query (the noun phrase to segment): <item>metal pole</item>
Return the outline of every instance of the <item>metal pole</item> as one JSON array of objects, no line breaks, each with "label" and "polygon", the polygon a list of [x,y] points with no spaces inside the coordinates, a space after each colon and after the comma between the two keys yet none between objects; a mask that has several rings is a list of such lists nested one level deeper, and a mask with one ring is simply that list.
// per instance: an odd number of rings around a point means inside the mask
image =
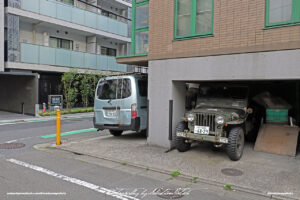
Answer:
[{"label": "metal pole", "polygon": [[56,113],[57,117],[56,130],[56,145],[60,145],[61,143],[60,135],[61,133],[60,134],[61,125],[61,121],[60,116],[61,118],[61,112],[59,108]]},{"label": "metal pole", "polygon": [[24,112],[24,102],[22,102],[22,115],[26,114]]}]

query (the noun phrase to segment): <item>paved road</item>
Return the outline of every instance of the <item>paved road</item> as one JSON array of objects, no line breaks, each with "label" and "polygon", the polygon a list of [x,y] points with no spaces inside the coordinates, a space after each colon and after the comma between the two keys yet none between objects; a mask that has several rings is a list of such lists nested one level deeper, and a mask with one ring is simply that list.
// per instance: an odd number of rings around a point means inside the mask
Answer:
[{"label": "paved road", "polygon": [[[170,180],[170,176],[147,170],[132,167],[119,163],[115,163],[85,156],[51,149],[37,150],[32,147],[37,144],[45,143],[56,140],[53,138],[49,138],[45,139],[41,137],[47,135],[55,133],[55,121],[48,121],[44,122],[20,123],[9,125],[4,125],[0,126],[0,144],[7,142],[20,142],[25,144],[25,147],[18,149],[0,149],[0,199],[86,199],[128,199],[132,200],[147,199],[164,199],[159,197],[159,193],[153,193],[153,191],[172,191],[176,189],[179,193],[184,195],[181,199],[201,199],[205,200],[224,199],[232,200],[237,199],[259,199],[249,194],[243,194],[231,191],[225,191],[216,187],[199,183],[193,184],[184,180],[176,179]],[[78,119],[64,120],[62,124],[62,132],[86,129],[92,128],[92,118],[80,118]],[[94,137],[105,136],[105,132],[89,132],[66,136],[69,139],[76,137]]]}]

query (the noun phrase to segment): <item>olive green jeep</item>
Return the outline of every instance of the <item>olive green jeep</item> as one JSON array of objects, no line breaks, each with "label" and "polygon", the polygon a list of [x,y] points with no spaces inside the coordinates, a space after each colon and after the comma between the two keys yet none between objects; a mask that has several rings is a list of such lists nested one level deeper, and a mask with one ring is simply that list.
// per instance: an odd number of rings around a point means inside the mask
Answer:
[{"label": "olive green jeep", "polygon": [[248,94],[249,90],[248,87],[241,86],[207,85],[204,86],[200,85],[194,108],[190,111],[186,111],[183,121],[177,124],[175,140],[174,144],[178,151],[183,152],[189,150],[193,142],[205,141],[210,142],[217,148],[225,146],[229,157],[231,160],[236,161],[242,157],[244,146],[245,136],[251,128],[251,124],[246,123],[248,115],[252,113],[252,109],[248,107]]}]

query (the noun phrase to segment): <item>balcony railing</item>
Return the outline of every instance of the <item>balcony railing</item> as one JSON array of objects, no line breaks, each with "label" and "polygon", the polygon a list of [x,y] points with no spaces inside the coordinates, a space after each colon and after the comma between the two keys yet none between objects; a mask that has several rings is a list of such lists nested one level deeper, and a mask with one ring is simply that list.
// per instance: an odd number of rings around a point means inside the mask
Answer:
[{"label": "balcony railing", "polygon": [[20,43],[21,49],[21,54],[20,58],[21,62],[26,63],[40,64],[47,65],[59,66],[92,69],[110,71],[114,71],[127,72],[127,66],[123,64],[118,64],[115,57],[95,54],[81,52],[68,50],[66,49],[54,48],[25,43]]},{"label": "balcony railing", "polygon": [[96,29],[116,34],[123,36],[128,37],[128,32],[127,23],[122,22],[102,15],[92,12],[70,5],[52,0],[21,0],[21,9],[37,13],[43,15],[55,18],[74,23]]}]

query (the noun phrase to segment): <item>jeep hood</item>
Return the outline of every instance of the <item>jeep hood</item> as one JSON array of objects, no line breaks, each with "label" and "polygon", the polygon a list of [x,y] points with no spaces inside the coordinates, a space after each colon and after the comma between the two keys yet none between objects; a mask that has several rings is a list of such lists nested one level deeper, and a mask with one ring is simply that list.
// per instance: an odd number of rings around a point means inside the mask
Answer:
[{"label": "jeep hood", "polygon": [[197,100],[196,109],[203,108],[220,109],[225,108],[229,108],[242,110],[246,111],[247,107],[247,100],[240,100],[228,98],[198,98]]}]

